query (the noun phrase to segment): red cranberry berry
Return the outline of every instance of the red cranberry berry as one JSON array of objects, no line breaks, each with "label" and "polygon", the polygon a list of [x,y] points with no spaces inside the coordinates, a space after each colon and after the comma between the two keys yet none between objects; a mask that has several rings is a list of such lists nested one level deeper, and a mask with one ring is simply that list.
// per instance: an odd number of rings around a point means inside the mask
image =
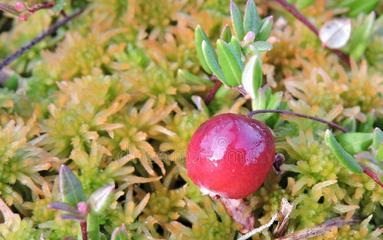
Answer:
[{"label": "red cranberry berry", "polygon": [[200,187],[202,191],[206,191],[211,194],[230,199],[239,199],[244,198],[253,193],[262,185],[266,177],[272,166],[275,152],[275,147],[272,134],[268,127],[262,122],[252,119],[242,115],[226,113],[216,116],[202,124],[193,135],[188,145],[186,165],[188,174],[192,181]]}]

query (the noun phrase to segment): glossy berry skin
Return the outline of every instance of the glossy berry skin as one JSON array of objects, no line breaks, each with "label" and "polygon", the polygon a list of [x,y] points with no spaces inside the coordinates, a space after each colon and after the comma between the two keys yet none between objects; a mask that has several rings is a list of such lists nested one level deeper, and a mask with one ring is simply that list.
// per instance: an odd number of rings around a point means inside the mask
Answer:
[{"label": "glossy berry skin", "polygon": [[263,183],[272,166],[275,152],[275,146],[272,134],[268,127],[260,121],[254,120],[242,115],[228,113],[216,116],[202,124],[193,135],[188,146],[186,161],[187,172],[192,181],[200,187],[202,191],[206,190],[210,193],[223,197],[233,199],[239,199],[244,198],[256,191]]}]

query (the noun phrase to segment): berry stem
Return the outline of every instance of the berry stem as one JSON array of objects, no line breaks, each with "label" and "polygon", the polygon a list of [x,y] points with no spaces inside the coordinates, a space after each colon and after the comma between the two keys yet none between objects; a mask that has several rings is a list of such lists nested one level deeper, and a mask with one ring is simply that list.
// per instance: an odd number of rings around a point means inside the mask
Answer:
[{"label": "berry stem", "polygon": [[248,117],[252,118],[253,116],[257,114],[268,113],[277,113],[299,117],[308,119],[312,120],[326,124],[331,127],[339,130],[343,132],[347,132],[347,129],[346,129],[339,125],[330,121],[317,117],[304,114],[296,113],[291,111],[283,110],[270,109],[267,109],[263,110],[258,110],[252,111],[248,113]]},{"label": "berry stem", "polygon": [[[294,5],[290,4],[285,0],[274,0],[278,3],[283,7],[291,14],[301,22],[312,31],[315,35],[319,37],[319,31],[317,27],[313,24],[301,13],[298,10]],[[326,47],[326,48],[330,50],[335,54],[348,66],[350,66],[350,59],[348,55],[341,51],[337,49],[330,49]]]},{"label": "berry stem", "polygon": [[81,221],[80,224],[81,230],[82,240],[88,240],[87,227],[87,222],[85,221]]},{"label": "berry stem", "polygon": [[213,100],[217,92],[222,85],[222,82],[218,80],[214,75],[213,77],[212,75],[211,80],[214,81],[215,85],[213,87],[209,92],[205,99],[205,103],[208,104]]},{"label": "berry stem", "polygon": [[1,62],[0,63],[0,71],[5,67],[14,61],[19,57],[25,53],[27,51],[40,42],[46,37],[52,34],[57,31],[60,27],[66,24],[81,14],[84,10],[85,9],[79,9],[74,12],[70,15],[54,23],[49,29],[45,31],[35,38],[23,46],[15,52],[6,58]]}]

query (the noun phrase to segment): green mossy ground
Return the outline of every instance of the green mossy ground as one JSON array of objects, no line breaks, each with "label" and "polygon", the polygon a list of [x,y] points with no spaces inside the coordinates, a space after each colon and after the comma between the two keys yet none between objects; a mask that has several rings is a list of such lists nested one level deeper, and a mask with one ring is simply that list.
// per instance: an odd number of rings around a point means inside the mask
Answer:
[{"label": "green mossy ground", "polygon": [[[198,63],[194,47],[194,29],[199,23],[213,40],[217,38],[224,24],[229,23],[229,0],[188,1],[156,0],[93,0],[81,16],[29,51],[7,69],[19,82],[17,90],[0,88],[0,209],[2,213],[0,228],[0,239],[14,240],[31,239],[76,239],[80,229],[76,222],[61,220],[58,212],[48,209],[48,203],[59,200],[57,177],[59,165],[66,163],[80,179],[87,195],[108,183],[115,183],[117,189],[112,204],[100,218],[102,232],[107,240],[115,228],[125,224],[130,239],[235,239],[238,235],[238,228],[220,203],[202,195],[199,190],[187,177],[184,162],[186,146],[193,132],[202,122],[219,113],[230,112],[246,114],[249,110],[248,103],[234,90],[221,90],[208,107],[201,100],[213,85]],[[277,150],[285,155],[284,174],[278,176],[271,172],[263,187],[247,199],[255,212],[257,225],[265,224],[278,209],[283,197],[295,205],[288,227],[288,232],[309,228],[338,216],[346,218],[356,217],[362,220],[360,224],[336,228],[315,239],[381,239],[383,219],[383,190],[368,177],[354,174],[339,164],[323,141],[325,126],[306,120],[291,118],[270,123],[277,140]],[[381,116],[383,105],[383,79],[379,51],[383,52],[381,35],[375,35],[365,54],[348,68],[332,52],[324,50],[316,36],[271,1],[256,0],[261,16],[274,15],[276,23],[271,38],[273,49],[264,56],[264,70],[267,82],[274,90],[284,91],[284,100],[292,111],[319,116],[340,123],[353,122],[359,131],[371,132],[375,126],[382,126]],[[45,10],[32,15],[27,22],[14,21],[11,29],[0,33],[0,57],[5,57],[36,36],[56,20],[57,15]],[[334,16],[335,7],[326,5],[324,1],[315,1],[301,11],[319,26]],[[271,239],[271,231],[265,231],[252,239]],[[74,8],[68,4],[65,9],[70,13]]]}]

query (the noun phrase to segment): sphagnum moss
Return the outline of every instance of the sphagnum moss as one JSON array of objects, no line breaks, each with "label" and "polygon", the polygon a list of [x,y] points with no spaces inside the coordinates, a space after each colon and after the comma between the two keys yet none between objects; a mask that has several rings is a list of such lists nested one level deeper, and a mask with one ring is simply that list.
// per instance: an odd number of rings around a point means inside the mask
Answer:
[{"label": "sphagnum moss", "polygon": [[[87,194],[108,183],[116,183],[115,198],[100,219],[102,234],[109,240],[114,229],[124,224],[130,239],[234,239],[239,229],[220,202],[203,195],[187,176],[184,164],[186,147],[195,129],[214,114],[225,112],[245,113],[247,106],[244,99],[232,89],[221,89],[212,103],[208,107],[202,103],[205,93],[213,86],[198,64],[195,50],[193,29],[199,23],[211,38],[216,38],[229,18],[229,1],[144,1],[99,0],[91,2],[81,1],[75,4],[88,4],[85,13],[68,26],[59,30],[56,35],[46,39],[9,67],[15,72],[19,83],[17,91],[3,89],[0,93],[1,116],[0,121],[0,209],[3,221],[0,225],[0,239],[72,239],[78,236],[80,227],[74,222],[62,220],[57,212],[46,209],[49,202],[61,201],[58,186],[58,164],[66,163],[79,178]],[[282,176],[270,175],[262,188],[247,199],[257,218],[257,225],[266,223],[279,208],[280,199],[285,198],[295,205],[287,229],[288,233],[316,226],[334,217],[359,218],[362,223],[332,229],[314,239],[381,239],[383,191],[375,182],[365,176],[355,175],[339,164],[323,141],[324,127],[305,120],[288,118],[290,121],[268,120],[269,126],[273,126],[278,148],[286,157]],[[271,12],[276,23],[271,40],[274,49],[265,55],[265,61],[271,68],[267,72],[269,78],[276,82],[271,85],[285,92],[284,98],[294,111],[313,114],[340,122],[350,117],[356,117],[356,127],[362,129],[363,124],[371,114],[381,113],[383,92],[377,53],[382,51],[378,44],[381,36],[373,36],[372,44],[366,51],[367,60],[352,62],[351,70],[329,52],[323,50],[318,39],[300,24],[270,3],[260,0],[261,14]],[[1,56],[5,56],[42,31],[55,19],[48,11],[42,10],[30,16],[26,23],[14,22],[10,31],[5,29],[0,35]],[[337,12],[323,0],[303,9],[320,26]],[[256,235],[252,239],[272,239],[272,229]],[[70,13],[76,6],[68,1],[64,10]],[[374,119],[375,125],[380,126],[379,114]]]}]

